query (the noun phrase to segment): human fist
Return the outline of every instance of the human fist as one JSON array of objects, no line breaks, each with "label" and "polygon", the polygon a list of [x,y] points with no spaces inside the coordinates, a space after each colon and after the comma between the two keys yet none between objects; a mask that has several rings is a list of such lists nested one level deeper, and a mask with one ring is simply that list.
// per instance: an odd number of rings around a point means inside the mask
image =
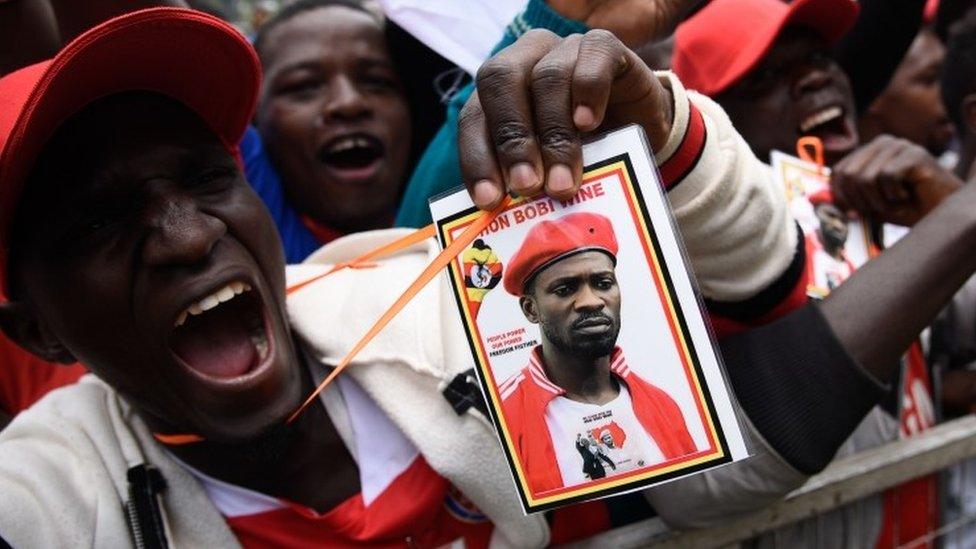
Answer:
[{"label": "human fist", "polygon": [[547,0],[550,7],[564,17],[583,22],[590,28],[608,30],[630,47],[637,47],[653,41],[664,39],[672,33],[685,14],[701,0]]},{"label": "human fist", "polygon": [[842,209],[854,209],[863,215],[882,222],[911,226],[937,206],[949,195],[963,185],[962,181],[939,165],[936,160],[923,148],[906,140],[883,135],[850,153],[833,168],[831,180],[835,203]]},{"label": "human fist", "polygon": [[544,192],[555,199],[568,200],[578,191],[582,175],[581,133],[631,123],[643,125],[652,148],[659,150],[665,143],[673,122],[673,99],[652,71],[631,51],[608,31],[596,30],[562,39],[549,31],[535,30],[524,35],[515,43],[484,63],[476,76],[477,90],[462,109],[459,119],[459,149],[462,178],[477,206],[483,209],[495,208],[509,191],[522,196],[532,196]]}]

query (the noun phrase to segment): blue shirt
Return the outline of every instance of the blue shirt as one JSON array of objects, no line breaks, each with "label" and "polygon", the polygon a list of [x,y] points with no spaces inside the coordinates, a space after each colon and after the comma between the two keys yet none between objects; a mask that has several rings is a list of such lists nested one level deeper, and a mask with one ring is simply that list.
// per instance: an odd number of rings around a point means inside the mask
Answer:
[{"label": "blue shirt", "polygon": [[288,204],[283,186],[276,170],[272,164],[257,130],[253,126],[248,128],[240,144],[240,151],[245,167],[246,178],[268,209],[274,221],[284,248],[286,262],[290,264],[299,263],[322,245],[318,240],[304,225],[297,211]]}]

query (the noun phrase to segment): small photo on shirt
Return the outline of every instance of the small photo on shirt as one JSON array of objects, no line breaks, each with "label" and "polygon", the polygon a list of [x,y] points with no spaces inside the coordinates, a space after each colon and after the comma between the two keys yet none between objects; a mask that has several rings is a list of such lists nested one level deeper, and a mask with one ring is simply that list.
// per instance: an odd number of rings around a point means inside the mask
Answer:
[{"label": "small photo on shirt", "polygon": [[[634,125],[605,135],[584,145],[585,176],[577,197],[564,202],[545,197],[517,199],[495,216],[451,264],[449,273],[480,381],[526,513],[635,490],[738,460],[747,454],[725,380],[665,196],[642,131]],[[432,200],[431,208],[442,246],[449,246],[482,216],[463,190]]]}]

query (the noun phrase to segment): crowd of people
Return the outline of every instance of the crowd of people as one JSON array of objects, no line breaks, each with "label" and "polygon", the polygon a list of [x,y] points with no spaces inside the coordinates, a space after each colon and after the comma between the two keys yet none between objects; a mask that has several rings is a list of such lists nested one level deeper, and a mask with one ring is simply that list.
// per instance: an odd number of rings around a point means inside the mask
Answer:
[{"label": "crowd of people", "polygon": [[[0,0],[0,362],[0,547],[135,547],[496,546],[535,547],[580,540],[653,516],[675,530],[713,526],[781,499],[835,459],[924,431],[939,421],[976,412],[976,254],[966,254],[976,229],[976,0],[529,0],[500,35],[491,56],[445,96],[435,89],[435,76],[465,72],[386,15],[390,1],[308,0],[261,4],[269,12],[248,37],[228,22],[181,0]],[[357,355],[351,366],[295,419],[292,414],[417,275],[440,251],[430,238],[365,265],[355,258],[408,236],[431,221],[428,199],[463,184],[479,209],[494,210],[508,194],[571,199],[580,188],[585,137],[627,124],[640,124],[650,145],[722,356],[752,457],[636,492],[526,516],[472,371],[473,363],[447,280],[436,279]],[[892,547],[907,544],[971,509],[964,484],[926,477],[751,540],[756,547]],[[799,223],[771,166],[775,150],[793,155],[804,138],[817,138],[830,186],[810,199],[814,225]],[[576,439],[591,479],[615,468],[613,435]],[[872,258],[857,266],[845,254],[849,222],[863,218]],[[943,541],[962,547],[976,545],[976,532],[961,528]]]}]

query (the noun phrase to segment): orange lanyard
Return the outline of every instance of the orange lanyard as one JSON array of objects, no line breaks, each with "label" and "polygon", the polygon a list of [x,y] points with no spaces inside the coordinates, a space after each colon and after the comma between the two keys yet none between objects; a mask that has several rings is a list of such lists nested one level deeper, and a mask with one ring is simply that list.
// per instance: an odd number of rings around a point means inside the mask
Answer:
[{"label": "orange lanyard", "polygon": [[816,164],[821,175],[824,173],[824,168],[825,164],[823,143],[820,138],[813,136],[803,136],[798,139],[796,146],[797,153],[800,158],[805,161]]}]

